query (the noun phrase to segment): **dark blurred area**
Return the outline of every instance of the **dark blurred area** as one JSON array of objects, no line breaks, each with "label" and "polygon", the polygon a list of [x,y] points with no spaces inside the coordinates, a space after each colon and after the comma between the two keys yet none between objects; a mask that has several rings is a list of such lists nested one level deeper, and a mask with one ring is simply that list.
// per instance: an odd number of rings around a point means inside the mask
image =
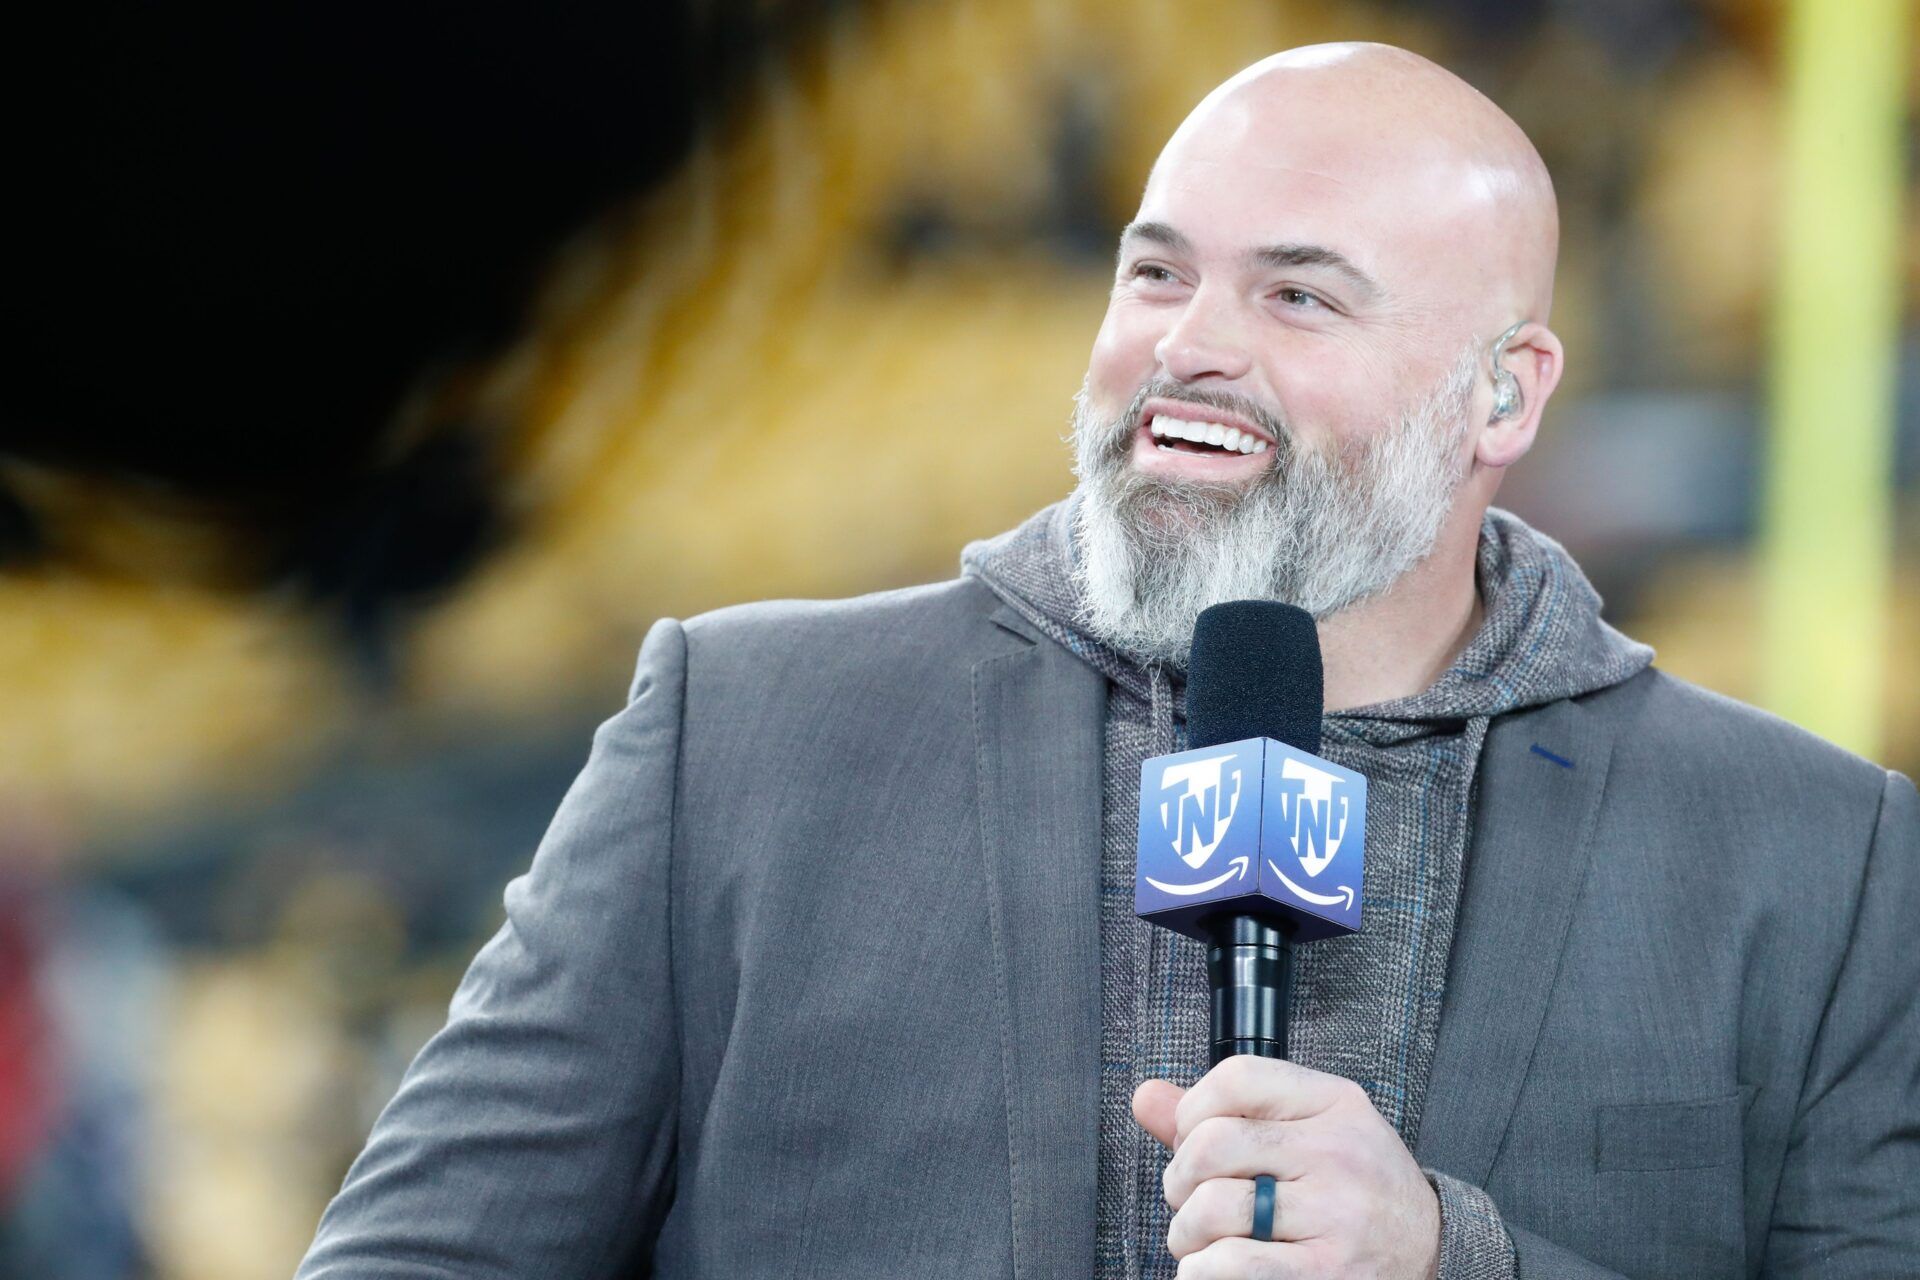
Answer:
[{"label": "dark blurred area", "polygon": [[[1146,0],[711,1],[630,6],[90,6],[42,11],[9,42],[12,329],[0,409],[0,1013],[0,1276],[225,1279],[291,1272],[323,1206],[480,943],[624,683],[647,623],[749,598],[850,593],[950,576],[964,541],[1003,529],[1072,485],[1061,437],[1110,283],[1112,243],[1166,134],[1216,81],[1274,49],[1331,39],[1384,39],[1429,54],[1490,94],[1530,132],[1552,169],[1562,206],[1562,262],[1553,318],[1570,360],[1538,444],[1500,497],[1575,551],[1626,630],[1653,643],[1667,668],[1739,698],[1758,699],[1759,543],[1778,141],[1780,6],[1760,0],[1229,0],[1195,9]],[[1897,543],[1880,757],[1911,772],[1920,761],[1920,379],[1909,304],[1888,488]],[[1920,240],[1908,201],[1902,288],[1913,299]]]},{"label": "dark blurred area", "polygon": [[[92,479],[141,490],[219,532],[217,551],[165,568],[240,589],[280,584],[329,606],[376,660],[385,613],[452,583],[508,531],[492,442],[501,424],[461,419],[457,384],[516,332],[556,245],[684,161],[698,122],[716,113],[732,75],[803,21],[805,6],[725,4],[628,6],[424,5],[177,6],[108,4],[45,8],[13,43],[11,166],[18,195],[8,291],[19,330],[9,342],[10,390],[0,401],[0,445],[11,458],[80,486]],[[90,557],[36,506],[32,483],[0,476],[0,564],[85,563]]]}]

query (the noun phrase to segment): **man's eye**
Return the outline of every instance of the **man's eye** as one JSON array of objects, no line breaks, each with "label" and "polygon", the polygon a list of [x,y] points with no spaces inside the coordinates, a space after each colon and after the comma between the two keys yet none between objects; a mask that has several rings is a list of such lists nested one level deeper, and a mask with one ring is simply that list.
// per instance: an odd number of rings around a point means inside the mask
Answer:
[{"label": "man's eye", "polygon": [[1134,266],[1131,273],[1134,278],[1146,278],[1155,283],[1167,283],[1175,280],[1173,274],[1165,268],[1155,264],[1147,263],[1141,263]]},{"label": "man's eye", "polygon": [[1315,295],[1303,290],[1289,287],[1281,289],[1274,296],[1290,305],[1311,308],[1323,307],[1327,305]]}]

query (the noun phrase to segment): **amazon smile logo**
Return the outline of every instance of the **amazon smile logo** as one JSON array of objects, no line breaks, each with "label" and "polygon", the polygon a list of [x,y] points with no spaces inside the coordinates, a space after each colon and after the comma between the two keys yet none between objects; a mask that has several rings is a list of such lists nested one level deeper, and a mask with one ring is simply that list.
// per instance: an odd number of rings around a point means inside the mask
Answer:
[{"label": "amazon smile logo", "polygon": [[[1159,780],[1157,806],[1162,839],[1187,867],[1199,872],[1228,835],[1244,790],[1245,769],[1237,754],[1230,753],[1197,759],[1178,760],[1164,764]],[[1206,892],[1249,873],[1250,857],[1231,857],[1224,872],[1209,879],[1189,884],[1170,883],[1147,875],[1147,882],[1163,892],[1185,897]]]},{"label": "amazon smile logo", "polygon": [[[1281,767],[1268,792],[1277,809],[1279,830],[1284,834],[1307,880],[1318,877],[1336,857],[1348,828],[1353,792],[1343,777],[1290,757],[1280,762]],[[1321,905],[1352,904],[1355,889],[1348,885],[1338,885],[1333,893],[1315,892],[1296,882],[1269,856],[1267,866],[1298,899]]]}]

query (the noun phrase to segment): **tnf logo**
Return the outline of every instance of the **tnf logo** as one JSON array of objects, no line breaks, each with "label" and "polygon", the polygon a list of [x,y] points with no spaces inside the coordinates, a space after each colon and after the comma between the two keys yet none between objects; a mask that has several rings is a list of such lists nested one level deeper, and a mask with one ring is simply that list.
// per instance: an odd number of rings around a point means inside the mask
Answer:
[{"label": "tnf logo", "polygon": [[1317,876],[1337,854],[1347,828],[1351,792],[1343,779],[1292,758],[1285,758],[1274,791],[1279,807],[1280,830],[1285,833],[1308,876]]},{"label": "tnf logo", "polygon": [[1163,832],[1170,837],[1173,850],[1194,870],[1203,865],[1224,837],[1235,814],[1242,789],[1242,769],[1236,764],[1230,771],[1222,768],[1236,759],[1233,754],[1168,764],[1162,772],[1158,809]]}]

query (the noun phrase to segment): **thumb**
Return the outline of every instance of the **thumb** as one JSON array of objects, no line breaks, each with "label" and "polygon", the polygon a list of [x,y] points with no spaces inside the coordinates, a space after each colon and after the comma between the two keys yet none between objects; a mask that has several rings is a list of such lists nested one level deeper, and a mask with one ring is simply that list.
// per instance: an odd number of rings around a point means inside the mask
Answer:
[{"label": "thumb", "polygon": [[1170,1149],[1174,1148],[1176,1135],[1176,1107],[1186,1091],[1168,1081],[1157,1079],[1150,1079],[1141,1083],[1133,1095],[1132,1107],[1135,1118],[1147,1132]]}]

